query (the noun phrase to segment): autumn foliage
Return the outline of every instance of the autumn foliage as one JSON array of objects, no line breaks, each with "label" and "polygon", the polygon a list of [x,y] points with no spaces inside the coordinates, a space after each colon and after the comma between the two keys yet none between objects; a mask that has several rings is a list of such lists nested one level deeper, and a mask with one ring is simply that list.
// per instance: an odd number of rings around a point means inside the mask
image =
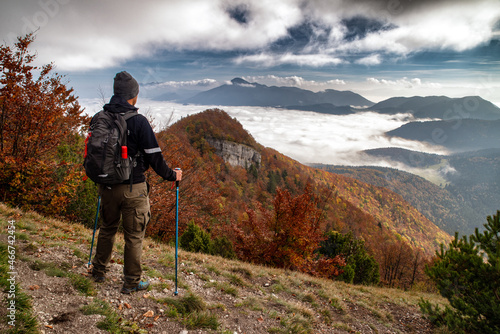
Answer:
[{"label": "autumn foliage", "polygon": [[293,197],[289,191],[278,188],[273,203],[273,210],[269,211],[261,207],[259,211],[247,210],[248,218],[234,227],[235,235],[235,241],[234,246],[239,257],[247,261],[297,270],[324,277],[334,277],[340,274],[345,263],[341,257],[329,258],[320,256],[315,252],[323,239],[323,235],[320,225],[322,212],[319,206],[318,198],[311,193],[311,188],[307,186],[303,194]]},{"label": "autumn foliage", "polygon": [[[210,223],[224,216],[219,204],[215,178],[208,161],[203,161],[195,149],[190,146],[185,137],[181,136],[175,136],[166,131],[156,134],[166,161],[173,167],[180,167],[183,171],[183,178],[179,188],[179,204],[181,213],[179,217],[179,229],[182,233],[187,227],[189,222],[208,228]],[[152,188],[150,196],[152,216],[147,232],[147,234],[163,241],[171,241],[175,235],[175,190],[172,183],[164,181],[153,172],[149,171],[148,178]]]},{"label": "autumn foliage", "polygon": [[53,63],[39,67],[32,64],[36,55],[29,52],[28,48],[34,39],[34,34],[29,34],[17,40],[13,47],[4,45],[0,46],[0,190],[1,200],[28,208],[55,215],[68,205],[75,193],[77,179],[82,177],[77,167],[60,158],[58,147],[73,140],[80,127],[88,121],[87,117],[81,115],[82,111],[72,89],[68,89],[62,81],[64,77],[53,73]]},{"label": "autumn foliage", "polygon": [[[54,149],[70,134],[74,133],[89,119],[80,115],[82,111],[72,90],[67,88],[62,82],[62,77],[56,74],[52,76],[53,65],[49,64],[39,67],[31,65],[36,56],[29,53],[28,48],[35,37],[30,34],[18,40],[14,49],[7,46],[0,46],[1,72],[0,82],[1,86],[0,105],[1,110],[0,125],[0,157],[2,161],[13,159],[19,164],[25,164],[34,160],[46,158],[54,153]],[[38,77],[34,76],[39,71]]]}]

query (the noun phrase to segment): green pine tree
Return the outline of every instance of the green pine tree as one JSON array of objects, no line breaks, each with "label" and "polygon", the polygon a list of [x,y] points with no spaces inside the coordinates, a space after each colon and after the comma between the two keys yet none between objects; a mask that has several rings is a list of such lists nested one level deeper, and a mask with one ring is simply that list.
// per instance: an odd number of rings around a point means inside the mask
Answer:
[{"label": "green pine tree", "polygon": [[475,234],[458,239],[458,233],[446,251],[441,244],[441,251],[437,253],[437,262],[431,267],[426,269],[427,273],[436,284],[441,294],[449,300],[451,307],[447,307],[443,310],[436,306],[431,305],[428,301],[422,301],[420,305],[423,311],[429,315],[431,320],[438,326],[446,326],[455,333],[500,333],[500,264],[499,260],[500,252],[500,210],[496,215],[487,217],[487,223],[484,232],[480,233],[477,228]]},{"label": "green pine tree", "polygon": [[226,236],[222,236],[212,239],[211,235],[192,221],[188,224],[187,228],[181,236],[179,240],[179,246],[186,251],[203,253],[207,254],[216,255],[231,259],[236,258],[232,243]]},{"label": "green pine tree", "polygon": [[213,242],[212,242],[210,234],[205,231],[193,222],[191,221],[188,225],[186,229],[179,239],[179,246],[183,249],[187,251],[194,252],[198,252],[208,254],[212,254]]}]

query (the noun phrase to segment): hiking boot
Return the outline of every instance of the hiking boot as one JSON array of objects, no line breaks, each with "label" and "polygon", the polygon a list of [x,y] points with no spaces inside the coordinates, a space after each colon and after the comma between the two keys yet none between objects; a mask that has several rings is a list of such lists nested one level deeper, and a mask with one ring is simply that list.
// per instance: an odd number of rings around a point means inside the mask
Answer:
[{"label": "hiking boot", "polygon": [[124,286],[122,287],[121,292],[121,293],[126,294],[130,294],[133,292],[134,292],[142,290],[146,290],[149,286],[150,285],[149,281],[140,281],[137,285],[137,286],[131,288],[127,288]]},{"label": "hiking boot", "polygon": [[103,276],[92,275],[93,278],[96,283],[101,283],[105,282],[105,277]]},{"label": "hiking boot", "polygon": [[105,276],[94,271],[92,271],[92,277],[94,281],[98,283],[102,283],[105,282]]}]

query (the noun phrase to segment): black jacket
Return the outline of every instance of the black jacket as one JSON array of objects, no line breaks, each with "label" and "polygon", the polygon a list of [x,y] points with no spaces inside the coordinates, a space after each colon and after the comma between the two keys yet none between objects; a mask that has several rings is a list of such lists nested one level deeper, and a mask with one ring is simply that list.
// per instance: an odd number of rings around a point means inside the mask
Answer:
[{"label": "black jacket", "polygon": [[[140,183],[145,181],[144,172],[151,166],[156,173],[165,180],[171,181],[175,181],[176,177],[175,171],[168,167],[164,159],[152,128],[147,119],[143,115],[139,114],[127,120],[128,135],[127,139],[128,155],[134,157],[138,152],[142,152],[137,158],[137,164],[133,170],[133,183]],[[127,102],[123,97],[117,96],[113,96],[108,104],[104,105],[103,109],[110,112],[119,113],[123,113],[132,110],[139,110]],[[126,181],[123,183],[130,183],[130,181]]]}]

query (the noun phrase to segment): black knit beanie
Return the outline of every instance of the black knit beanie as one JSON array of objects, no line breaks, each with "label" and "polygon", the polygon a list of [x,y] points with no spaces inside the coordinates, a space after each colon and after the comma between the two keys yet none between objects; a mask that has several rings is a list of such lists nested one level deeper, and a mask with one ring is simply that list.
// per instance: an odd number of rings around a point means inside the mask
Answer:
[{"label": "black knit beanie", "polygon": [[114,79],[114,83],[113,88],[115,96],[121,96],[127,100],[131,99],[135,97],[139,94],[139,85],[135,79],[126,71],[121,72],[117,73]]}]

